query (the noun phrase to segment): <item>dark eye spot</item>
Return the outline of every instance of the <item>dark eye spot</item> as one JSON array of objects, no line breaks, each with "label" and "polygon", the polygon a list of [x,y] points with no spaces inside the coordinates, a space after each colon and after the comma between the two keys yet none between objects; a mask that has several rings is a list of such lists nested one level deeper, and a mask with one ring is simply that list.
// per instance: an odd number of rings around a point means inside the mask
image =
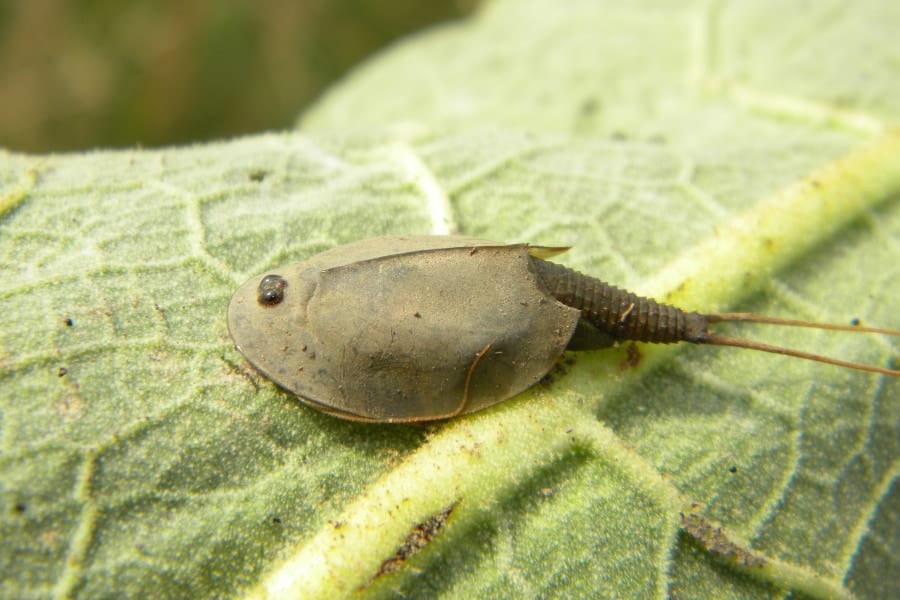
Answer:
[{"label": "dark eye spot", "polygon": [[288,284],[284,278],[279,275],[273,274],[265,276],[260,282],[258,294],[258,302],[263,305],[272,306],[280,303],[284,298],[284,291]]}]

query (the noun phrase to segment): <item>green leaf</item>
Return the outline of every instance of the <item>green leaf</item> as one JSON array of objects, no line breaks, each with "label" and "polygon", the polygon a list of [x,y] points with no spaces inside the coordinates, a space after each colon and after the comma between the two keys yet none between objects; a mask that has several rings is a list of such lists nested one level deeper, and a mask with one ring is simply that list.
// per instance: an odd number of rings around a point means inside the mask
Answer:
[{"label": "green leaf", "polygon": [[[703,310],[731,309],[898,328],[895,300],[900,294],[900,137],[894,128],[900,79],[891,43],[900,15],[874,1],[845,8],[816,4],[792,14],[776,3],[601,3],[494,2],[475,20],[422,34],[363,67],[302,119],[305,132],[264,135],[198,147],[34,157],[7,153],[0,158],[0,404],[2,408],[0,596],[86,597],[281,595],[332,598],[364,588],[366,596],[529,597],[755,597],[798,592],[813,596],[896,597],[900,406],[896,379],[747,351],[681,346],[567,355],[550,381],[489,411],[429,427],[352,424],[315,412],[254,373],[231,346],[224,313],[233,289],[252,275],[348,241],[375,235],[453,231],[502,241],[574,246],[560,261],[623,286]],[[740,328],[738,333],[870,364],[897,365],[897,340],[879,336]],[[726,546],[750,553],[749,567],[721,554]]]}]

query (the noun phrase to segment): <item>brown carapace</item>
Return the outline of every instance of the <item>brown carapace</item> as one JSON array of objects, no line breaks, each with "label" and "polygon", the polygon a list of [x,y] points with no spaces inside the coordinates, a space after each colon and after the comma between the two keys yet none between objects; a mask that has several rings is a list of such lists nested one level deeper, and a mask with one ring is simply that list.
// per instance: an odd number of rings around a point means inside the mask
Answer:
[{"label": "brown carapace", "polygon": [[623,341],[662,343],[686,342],[745,348],[792,356],[897,377],[900,371],[886,367],[862,364],[728,336],[711,331],[714,322],[742,321],[900,336],[897,330],[825,324],[740,313],[700,314],[638,296],[544,259],[565,249],[499,244],[478,239],[448,236],[372,238],[331,249],[308,259],[250,279],[238,289],[228,307],[228,325],[236,346],[259,371],[313,407],[341,418],[371,422],[412,422],[443,419],[480,410],[518,394],[543,378],[566,350],[604,349]]}]

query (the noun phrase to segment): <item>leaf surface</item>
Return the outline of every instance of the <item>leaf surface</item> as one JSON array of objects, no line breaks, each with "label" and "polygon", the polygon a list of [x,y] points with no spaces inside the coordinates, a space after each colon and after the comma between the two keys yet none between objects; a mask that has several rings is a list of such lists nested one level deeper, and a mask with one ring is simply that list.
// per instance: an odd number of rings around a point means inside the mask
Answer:
[{"label": "leaf surface", "polygon": [[[757,353],[699,347],[641,348],[639,365],[630,367],[627,349],[566,356],[548,383],[483,413],[429,427],[351,424],[315,412],[256,375],[234,350],[225,326],[225,309],[235,287],[251,276],[348,241],[376,235],[457,232],[496,240],[574,247],[556,260],[634,290],[703,310],[732,309],[896,328],[900,285],[900,140],[895,129],[899,79],[891,43],[900,15],[879,3],[817,4],[792,14],[776,3],[566,3],[534,2],[489,3],[477,19],[421,34],[368,63],[302,118],[302,130],[194,147],[34,157],[8,153],[0,156],[0,368],[3,596],[105,597],[262,595],[335,597],[344,594],[468,597],[756,597],[798,591],[814,596],[896,596],[900,405],[896,380]],[[738,332],[843,358],[897,367],[897,341],[878,336],[732,328]],[[683,531],[679,512],[697,511],[767,562],[763,569],[730,568]],[[431,517],[422,550],[381,575],[382,565]]]}]

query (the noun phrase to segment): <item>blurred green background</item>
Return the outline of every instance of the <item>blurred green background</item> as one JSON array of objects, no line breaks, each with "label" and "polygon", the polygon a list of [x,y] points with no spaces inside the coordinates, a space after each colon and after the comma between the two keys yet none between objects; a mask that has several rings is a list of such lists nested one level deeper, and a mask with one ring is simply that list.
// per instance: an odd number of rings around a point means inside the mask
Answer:
[{"label": "blurred green background", "polygon": [[299,114],[325,88],[370,54],[401,36],[439,22],[459,18],[473,11],[478,0],[0,0],[0,147],[18,151],[43,152],[136,145],[155,146],[223,138],[262,130],[290,128]]}]

